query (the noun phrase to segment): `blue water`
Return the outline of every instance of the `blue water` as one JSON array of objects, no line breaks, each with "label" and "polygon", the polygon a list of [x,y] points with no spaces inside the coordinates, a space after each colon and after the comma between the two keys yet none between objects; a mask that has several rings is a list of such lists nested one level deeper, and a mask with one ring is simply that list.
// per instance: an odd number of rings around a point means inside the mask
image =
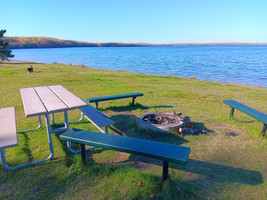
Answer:
[{"label": "blue water", "polygon": [[168,47],[93,47],[38,49],[23,49],[11,50],[16,57],[13,59],[49,63],[61,62],[67,64],[72,63],[83,64],[88,67],[112,70],[121,70],[139,73],[157,75],[170,75],[178,77],[194,77],[200,80],[215,81],[223,83],[234,83],[255,86],[267,87],[267,46],[174,46]]}]

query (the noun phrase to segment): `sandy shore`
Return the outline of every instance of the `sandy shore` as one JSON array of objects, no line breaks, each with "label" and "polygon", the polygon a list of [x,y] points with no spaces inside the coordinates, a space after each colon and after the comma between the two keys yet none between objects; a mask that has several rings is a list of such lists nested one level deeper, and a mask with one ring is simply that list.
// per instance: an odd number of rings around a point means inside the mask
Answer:
[{"label": "sandy shore", "polygon": [[38,62],[26,61],[17,60],[9,59],[11,60],[7,60],[1,61],[0,59],[0,64],[35,64]]}]

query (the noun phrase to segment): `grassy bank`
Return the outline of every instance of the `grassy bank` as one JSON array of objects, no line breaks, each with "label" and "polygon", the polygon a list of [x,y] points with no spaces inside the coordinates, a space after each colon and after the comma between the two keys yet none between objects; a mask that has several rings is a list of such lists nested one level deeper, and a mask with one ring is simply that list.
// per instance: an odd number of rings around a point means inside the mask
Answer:
[{"label": "grassy bank", "polygon": [[[261,138],[262,123],[236,110],[235,119],[229,120],[230,108],[222,103],[223,99],[234,99],[267,114],[267,89],[263,88],[201,81],[193,79],[177,78],[170,76],[157,76],[129,73],[121,71],[110,71],[90,69],[77,66],[32,64],[35,73],[27,73],[28,64],[2,64],[0,68],[0,107],[16,106],[17,130],[23,130],[38,125],[38,119],[33,117],[29,118],[25,117],[19,89],[26,87],[60,84],[82,99],[92,97],[135,92],[143,92],[144,96],[137,99],[137,105],[133,107],[129,104],[130,99],[125,99],[100,103],[99,109],[116,122],[110,129],[111,134],[122,132],[127,136],[143,138],[191,147],[190,160],[186,166],[170,163],[170,179],[161,187],[161,161],[128,154],[101,149],[96,149],[86,154],[89,161],[86,166],[81,165],[80,155],[74,156],[68,153],[65,142],[59,140],[59,133],[52,135],[56,154],[53,159],[42,164],[13,171],[7,171],[0,167],[0,199],[167,199],[267,199],[267,193],[267,136]],[[182,137],[173,132],[167,134],[143,131],[137,128],[135,122],[135,116],[149,111],[156,112],[173,112],[173,110],[191,118],[196,128],[203,130],[207,134],[193,135]],[[45,127],[39,130],[18,135],[19,146],[6,150],[7,161],[12,166],[47,157],[49,152]],[[86,121],[70,125],[70,128],[78,128],[97,131],[94,127]],[[69,113],[70,121],[79,118],[80,113],[76,110]],[[62,121],[64,115],[56,114],[57,120]]]}]

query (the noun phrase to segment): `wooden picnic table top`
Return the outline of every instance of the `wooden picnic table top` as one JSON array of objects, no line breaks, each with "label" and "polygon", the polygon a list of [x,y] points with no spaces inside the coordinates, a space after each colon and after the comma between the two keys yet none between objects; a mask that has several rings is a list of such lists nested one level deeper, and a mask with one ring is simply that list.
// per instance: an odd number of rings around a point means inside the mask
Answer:
[{"label": "wooden picnic table top", "polygon": [[74,109],[79,108],[86,107],[87,105],[85,102],[66,89],[60,85],[55,85],[51,86],[45,86],[26,88],[21,88],[20,90],[24,108],[26,118],[27,117],[38,116],[52,113],[65,111]]}]

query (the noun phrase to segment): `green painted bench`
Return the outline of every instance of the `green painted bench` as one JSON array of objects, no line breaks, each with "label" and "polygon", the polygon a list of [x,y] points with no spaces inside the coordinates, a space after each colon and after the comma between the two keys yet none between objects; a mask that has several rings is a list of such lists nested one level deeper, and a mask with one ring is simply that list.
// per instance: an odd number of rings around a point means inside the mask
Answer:
[{"label": "green painted bench", "polygon": [[190,153],[190,148],[188,147],[181,146],[153,141],[129,137],[90,131],[84,130],[75,129],[71,129],[61,134],[59,138],[63,140],[77,143],[81,145],[81,155],[84,162],[86,162],[85,149],[85,145],[89,145],[102,148],[118,151],[129,153],[161,160],[163,161],[163,175],[162,180],[165,181],[168,175],[168,162],[172,162],[182,164],[186,164]]},{"label": "green painted bench", "polygon": [[[108,133],[108,126],[109,126],[115,123],[114,121],[108,118],[107,117],[107,116],[95,108],[88,104],[88,106],[86,107],[80,108],[81,112],[85,115],[86,119],[90,121],[93,125],[97,127],[99,131]],[[105,131],[101,129],[101,127],[105,127]]]},{"label": "green painted bench", "polygon": [[90,103],[93,103],[94,102],[96,106],[97,109],[98,107],[98,102],[102,101],[106,101],[119,99],[128,98],[132,98],[132,105],[134,105],[135,98],[139,96],[143,96],[143,93],[138,92],[136,93],[120,94],[119,95],[105,96],[99,97],[89,98],[86,100]]},{"label": "green painted bench", "polygon": [[[84,117],[96,127],[100,132],[104,133],[108,133],[108,127],[116,122],[108,118],[107,117],[106,115],[98,110],[92,106],[88,104],[87,103],[87,107],[80,108],[82,114],[80,119],[75,121],[71,121],[70,123],[74,122],[78,122],[82,120]],[[80,152],[80,148],[79,150],[73,150],[71,146],[71,142],[68,141],[67,144],[68,148],[71,153],[76,153]],[[88,150],[90,150],[96,147],[89,147],[85,149]],[[106,128],[105,129],[104,131],[102,127]]]},{"label": "green painted bench", "polygon": [[234,113],[234,109],[237,109],[242,112],[262,122],[263,122],[263,128],[261,134],[263,136],[265,135],[267,124],[267,115],[252,108],[245,105],[234,100],[223,100],[224,103],[231,107],[230,118],[232,117]]}]

